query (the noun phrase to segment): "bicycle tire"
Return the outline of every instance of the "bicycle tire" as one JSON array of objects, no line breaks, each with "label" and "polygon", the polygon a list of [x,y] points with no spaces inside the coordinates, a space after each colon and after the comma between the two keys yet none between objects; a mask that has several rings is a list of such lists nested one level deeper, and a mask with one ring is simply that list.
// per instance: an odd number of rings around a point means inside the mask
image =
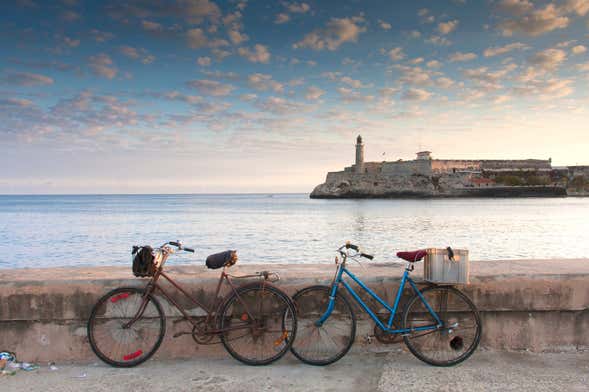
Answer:
[{"label": "bicycle tire", "polygon": [[[160,304],[154,296],[149,293],[146,307],[141,317],[129,328],[122,328],[123,324],[130,320],[136,315],[144,295],[144,289],[132,287],[122,287],[110,291],[98,300],[92,310],[87,326],[87,333],[90,345],[94,353],[104,362],[115,367],[131,367],[136,366],[146,361],[157,351],[163,340],[166,328],[166,322],[165,315]],[[148,334],[151,338],[146,341]]]},{"label": "bicycle tire", "polygon": [[[443,324],[442,328],[431,331],[412,331],[403,336],[404,341],[411,353],[422,361],[431,365],[443,367],[451,366],[461,363],[473,354],[479,344],[482,332],[482,326],[480,316],[474,304],[465,294],[453,287],[441,286],[434,286],[423,289],[421,293],[433,310],[437,313]],[[438,323],[427,310],[420,297],[416,293],[405,307],[403,318],[403,328],[411,328]]]},{"label": "bicycle tire", "polygon": [[274,286],[257,284],[240,287],[228,298],[222,306],[219,319],[219,329],[236,328],[221,333],[220,338],[223,345],[232,357],[245,364],[255,366],[267,365],[279,359],[288,352],[296,334],[297,327],[296,312],[295,306],[289,296]]},{"label": "bicycle tire", "polygon": [[[298,333],[290,351],[300,360],[308,365],[323,366],[331,364],[342,358],[350,349],[354,343],[356,331],[356,316],[347,298],[341,294],[336,294],[334,310],[322,326],[318,327],[315,323],[327,308],[331,287],[319,285],[305,288],[296,293],[292,298],[297,308],[297,317],[299,325]],[[342,345],[331,352],[323,348],[328,347],[323,338],[337,346],[337,341],[341,341]],[[335,328],[343,332],[340,337],[333,337]],[[320,331],[324,331],[322,337]],[[339,322],[336,327],[335,321]],[[313,340],[316,335],[318,339]]]}]

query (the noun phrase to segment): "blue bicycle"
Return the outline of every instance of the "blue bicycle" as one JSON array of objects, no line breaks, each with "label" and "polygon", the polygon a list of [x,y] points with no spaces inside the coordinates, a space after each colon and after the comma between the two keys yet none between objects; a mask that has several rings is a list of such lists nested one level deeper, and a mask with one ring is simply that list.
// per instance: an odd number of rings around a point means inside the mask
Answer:
[{"label": "blue bicycle", "polygon": [[[430,284],[421,291],[409,274],[414,268],[414,263],[422,259],[426,255],[426,251],[400,252],[396,255],[408,262],[400,283],[393,306],[389,305],[346,268],[348,258],[357,261],[360,256],[371,260],[373,256],[361,252],[358,246],[348,243],[337,250],[342,259],[340,263],[336,257],[337,270],[331,286],[313,286],[305,288],[295,294],[293,298],[297,308],[297,319],[298,327],[297,336],[291,347],[293,354],[303,362],[313,365],[328,365],[342,358],[350,349],[355,339],[356,329],[356,316],[347,296],[339,290],[341,284],[360,306],[375,322],[375,334],[378,340],[391,343],[400,335],[411,352],[422,361],[435,366],[452,366],[464,361],[476,350],[481,337],[482,327],[479,314],[474,304],[465,294],[453,287]],[[343,278],[344,273],[348,276],[385,309],[385,313],[375,313]],[[406,304],[402,315],[397,312],[407,281],[415,294]]]}]

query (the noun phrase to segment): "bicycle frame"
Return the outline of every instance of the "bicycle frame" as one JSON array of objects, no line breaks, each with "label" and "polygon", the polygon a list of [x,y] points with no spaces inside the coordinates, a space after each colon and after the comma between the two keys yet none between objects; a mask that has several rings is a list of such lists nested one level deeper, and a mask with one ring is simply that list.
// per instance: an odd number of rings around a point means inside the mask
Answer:
[{"label": "bicycle frame", "polygon": [[[395,297],[395,301],[392,307],[382,299],[373,291],[368,287],[357,277],[346,268],[345,260],[339,265],[330,291],[330,299],[327,310],[315,324],[320,327],[330,316],[334,308],[338,288],[341,283],[355,300],[368,314],[383,331],[394,334],[403,334],[415,331],[424,331],[442,328],[443,324],[436,312],[431,307],[427,302],[409,275],[409,268],[406,268],[402,276],[400,285]],[[418,296],[429,312],[438,324],[411,328],[392,329],[393,320],[400,302],[401,297],[407,282]],[[391,314],[386,325],[382,322],[364,301],[360,297],[356,292],[343,278],[344,272],[366,292],[383,306]]]},{"label": "bicycle frame", "polygon": [[[255,317],[240,296],[235,285],[234,286],[229,275],[226,271],[227,267],[223,267],[215,292],[215,299],[213,305],[214,311],[210,310],[207,306],[201,303],[193,297],[169,276],[163,270],[163,262],[148,283],[146,287],[142,304],[134,318],[127,323],[123,328],[128,328],[141,318],[148,302],[148,295],[153,293],[157,290],[181,313],[183,317],[181,321],[186,320],[201,334],[214,335],[223,333],[229,331],[247,328],[250,325],[239,326],[221,329],[213,328],[210,330],[202,330],[201,326],[197,323],[184,307],[177,302],[162,286],[157,283],[161,276],[165,279],[195,305],[203,309],[206,314],[205,325],[210,325],[213,317],[217,315],[218,311],[224,302],[219,296],[223,281],[226,281],[230,287],[232,292],[236,295],[239,301],[244,308],[250,320],[255,321]],[[264,279],[264,285],[268,284]],[[225,298],[230,298],[228,294]]]}]

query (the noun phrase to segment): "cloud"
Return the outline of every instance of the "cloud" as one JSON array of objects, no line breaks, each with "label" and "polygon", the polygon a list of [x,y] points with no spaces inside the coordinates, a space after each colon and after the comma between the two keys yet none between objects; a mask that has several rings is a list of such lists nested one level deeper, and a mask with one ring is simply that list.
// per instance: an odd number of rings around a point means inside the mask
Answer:
[{"label": "cloud", "polygon": [[357,42],[359,35],[367,30],[364,25],[365,21],[364,16],[357,16],[348,18],[331,18],[327,23],[325,28],[315,30],[307,35],[300,41],[293,45],[294,49],[303,48],[310,48],[314,50],[322,50],[327,49],[333,51],[337,49],[341,44],[348,42]]},{"label": "cloud", "polygon": [[533,80],[522,86],[514,87],[513,90],[514,94],[520,96],[529,96],[543,100],[566,97],[574,92],[572,87],[573,81],[568,79],[559,79],[553,78],[546,80]]},{"label": "cloud", "polygon": [[118,69],[114,65],[113,61],[108,55],[104,53],[99,54],[94,56],[89,57],[89,66],[92,71],[95,75],[103,77],[109,79],[113,79],[118,74]]},{"label": "cloud", "polygon": [[458,27],[459,21],[457,20],[453,20],[446,22],[442,22],[438,24],[438,31],[442,34],[446,35],[453,31]]},{"label": "cloud", "polygon": [[71,10],[66,10],[62,12],[61,11],[60,18],[63,20],[67,22],[73,22],[78,20],[82,17],[78,13]]},{"label": "cloud", "polygon": [[425,8],[420,8],[422,9],[419,9],[417,14],[420,19],[421,24],[422,23],[434,23],[435,19],[435,18],[431,13],[429,9]]},{"label": "cloud", "polygon": [[584,53],[588,50],[587,49],[585,46],[581,45],[576,45],[578,46],[574,46],[571,50],[572,53],[576,55]]},{"label": "cloud", "polygon": [[33,105],[33,102],[29,100],[25,99],[15,98],[8,98],[4,99],[0,98],[0,106],[14,107],[23,108],[28,107]]},{"label": "cloud", "polygon": [[201,73],[210,78],[214,78],[219,80],[232,81],[236,81],[240,79],[240,75],[234,72],[223,72],[218,70],[214,71],[211,71],[205,70]]},{"label": "cloud", "polygon": [[408,33],[409,37],[416,39],[420,38],[421,36],[421,32],[417,30],[413,30]]},{"label": "cloud", "polygon": [[238,45],[248,40],[249,38],[247,35],[237,30],[228,30],[228,35],[230,39],[233,44]]},{"label": "cloud", "polygon": [[177,91],[170,91],[160,94],[155,95],[160,98],[164,98],[169,100],[183,102],[192,105],[203,103],[204,99],[200,96],[188,95],[181,93]]},{"label": "cloud", "polygon": [[417,66],[413,67],[402,65],[398,65],[394,67],[399,70],[403,74],[399,80],[404,83],[411,85],[424,86],[432,84],[432,76],[439,74],[435,71],[427,70]]},{"label": "cloud", "polygon": [[384,88],[380,88],[378,91],[380,96],[383,97],[390,97],[398,93],[399,89],[397,88],[390,87],[386,87]]},{"label": "cloud", "polygon": [[192,25],[197,25],[206,20],[214,24],[218,22],[222,14],[220,9],[214,2],[207,0],[180,0],[158,1],[131,0],[129,1],[119,1],[113,2],[106,6],[108,15],[114,19],[124,21],[137,18],[180,18]]},{"label": "cloud", "polygon": [[531,8],[526,5],[525,13],[521,7],[522,14],[518,14],[516,18],[507,19],[499,23],[498,27],[504,36],[510,36],[516,33],[520,33],[531,36],[537,36],[547,32],[559,29],[563,29],[569,25],[570,19],[565,14],[568,8],[560,8],[549,2],[544,8],[538,9]]},{"label": "cloud", "polygon": [[302,2],[304,3],[291,3],[286,5],[286,7],[290,13],[305,13],[309,11],[310,10],[310,6],[306,3]]},{"label": "cloud", "polygon": [[553,71],[557,69],[566,58],[566,51],[559,49],[547,49],[536,53],[528,58],[528,62],[538,67],[543,70],[548,71]]},{"label": "cloud", "polygon": [[291,18],[288,12],[293,13],[302,14],[306,13],[310,10],[310,6],[306,3],[283,3],[286,9],[286,12],[282,12],[276,15],[274,22],[276,24],[283,24],[288,22]]},{"label": "cloud", "polygon": [[146,20],[141,21],[141,23],[143,29],[149,32],[159,32],[163,31],[163,26],[159,23]]},{"label": "cloud", "polygon": [[485,57],[491,57],[504,54],[510,52],[514,50],[524,49],[528,48],[528,46],[522,43],[516,42],[514,43],[513,43],[498,47],[491,47],[486,49],[483,53]]},{"label": "cloud", "polygon": [[447,46],[451,45],[451,41],[446,38],[441,36],[434,35],[424,41],[427,43],[439,46]]},{"label": "cloud", "polygon": [[120,52],[127,57],[135,59],[138,59],[140,56],[139,50],[135,48],[128,46],[121,46],[120,48]]},{"label": "cloud", "polygon": [[388,55],[392,61],[398,61],[404,59],[406,56],[403,51],[403,48],[399,47],[395,47],[388,52]]},{"label": "cloud", "polygon": [[437,60],[431,60],[426,63],[427,67],[432,68],[438,68],[442,66],[441,62],[440,62]]},{"label": "cloud", "polygon": [[374,96],[370,95],[364,95],[350,88],[341,87],[336,89],[337,91],[344,102],[370,102],[374,100]]},{"label": "cloud", "polygon": [[468,53],[456,52],[449,56],[449,60],[452,62],[462,62],[469,61],[473,60],[477,58],[477,55],[474,53]]},{"label": "cloud", "polygon": [[248,84],[253,88],[260,91],[268,91],[270,90],[276,92],[284,92],[284,85],[272,79],[272,76],[267,74],[256,73],[248,76]]},{"label": "cloud", "polygon": [[211,58],[209,57],[198,57],[197,61],[198,65],[203,66],[210,66],[211,64]]},{"label": "cloud", "polygon": [[217,61],[221,61],[226,57],[230,56],[232,53],[228,51],[216,48],[212,48],[211,52],[216,59]]},{"label": "cloud", "polygon": [[2,78],[2,83],[7,84],[28,87],[50,85],[54,83],[54,80],[50,77],[39,74],[23,72],[15,72],[8,74]]},{"label": "cloud", "polygon": [[212,96],[226,96],[230,94],[236,88],[233,86],[228,84],[224,84],[218,81],[203,79],[198,80],[194,80],[187,82],[187,85],[198,90],[202,94]]},{"label": "cloud", "polygon": [[589,1],[585,0],[565,0],[564,3],[560,7],[563,13],[575,13],[580,16],[585,16],[589,11]]},{"label": "cloud", "polygon": [[526,0],[501,0],[497,5],[497,9],[505,13],[518,16],[518,15],[522,15],[529,12],[533,10],[534,6],[530,1]]},{"label": "cloud", "polygon": [[319,99],[319,98],[325,94],[325,91],[319,88],[314,86],[311,86],[307,88],[305,96],[306,99],[314,101]]},{"label": "cloud", "polygon": [[372,85],[370,84],[366,84],[368,85],[363,84],[360,80],[356,80],[351,78],[347,76],[345,76],[340,79],[341,82],[346,84],[354,88],[364,88],[369,87]]},{"label": "cloud", "polygon": [[441,77],[436,80],[436,86],[447,89],[448,88],[452,87],[455,83],[452,79],[445,77]]},{"label": "cloud", "polygon": [[207,46],[208,43],[208,39],[202,29],[198,28],[187,30],[186,35],[188,42],[189,48],[196,49],[201,48]]},{"label": "cloud", "polygon": [[289,21],[290,20],[290,16],[288,14],[284,13],[280,13],[276,15],[274,22],[276,24],[283,24]]},{"label": "cloud", "polygon": [[429,99],[432,95],[432,93],[422,89],[412,88],[408,88],[410,89],[405,90],[401,97],[402,100],[415,101],[424,101]]},{"label": "cloud", "polygon": [[125,56],[132,59],[139,60],[144,64],[150,64],[155,60],[155,56],[151,55],[146,49],[142,48],[136,48],[129,46],[124,45],[119,48],[119,51]]},{"label": "cloud", "polygon": [[391,29],[392,27],[393,26],[389,23],[379,19],[378,21],[378,25],[384,30],[386,31]]},{"label": "cloud", "polygon": [[238,49],[239,55],[245,58],[249,61],[255,63],[268,63],[270,59],[271,55],[266,46],[260,44],[256,44],[252,49],[244,47]]},{"label": "cloud", "polygon": [[101,43],[108,41],[114,38],[115,36],[113,33],[101,31],[96,29],[91,29],[90,34],[95,41]]},{"label": "cloud", "polygon": [[78,39],[73,39],[69,37],[65,36],[63,38],[63,43],[69,47],[78,47],[80,43],[80,40]]},{"label": "cloud", "polygon": [[507,102],[511,100],[512,98],[511,96],[507,95],[499,95],[494,98],[493,101],[494,104],[499,104]]},{"label": "cloud", "polygon": [[463,73],[465,77],[476,82],[482,88],[488,91],[493,91],[501,88],[502,87],[501,83],[506,76],[518,67],[514,64],[509,64],[501,69],[494,71],[491,70],[487,67],[482,67],[464,70]]},{"label": "cloud", "polygon": [[582,72],[589,72],[589,62],[585,62],[587,63],[578,64],[576,65],[576,69]]},{"label": "cloud", "polygon": [[271,96],[264,100],[258,100],[255,105],[260,109],[271,113],[280,115],[300,113],[302,111],[306,110],[306,106],[298,102],[288,100],[283,98]]}]

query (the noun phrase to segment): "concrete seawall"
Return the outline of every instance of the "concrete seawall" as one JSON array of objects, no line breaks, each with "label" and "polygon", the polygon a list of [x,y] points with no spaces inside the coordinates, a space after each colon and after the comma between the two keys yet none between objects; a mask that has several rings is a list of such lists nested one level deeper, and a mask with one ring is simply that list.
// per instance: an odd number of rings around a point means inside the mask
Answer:
[{"label": "concrete seawall", "polygon": [[[589,349],[589,259],[476,261],[471,263],[471,285],[463,288],[480,310],[483,321],[482,346],[493,349],[547,351],[571,351]],[[111,289],[120,286],[141,286],[145,282],[133,277],[130,267],[69,268],[0,270],[0,350],[15,351],[21,360],[34,361],[94,360],[86,335],[86,323],[92,307],[99,297]],[[233,274],[244,274],[267,269],[280,272],[281,280],[277,285],[291,294],[304,287],[314,284],[328,284],[333,276],[335,266],[326,264],[304,265],[238,265],[230,269]],[[208,355],[218,357],[227,355],[220,345],[197,346],[189,335],[172,338],[173,333],[187,330],[186,323],[171,323],[178,314],[162,297],[161,302],[170,317],[165,339],[156,356],[160,358],[177,358]],[[404,267],[399,263],[366,263],[364,269],[353,264],[349,267],[383,298],[391,302]],[[191,290],[198,299],[206,301],[207,293],[213,293],[220,271],[211,271],[202,266],[169,266],[168,273]],[[355,350],[369,349],[362,336],[371,335],[373,324],[364,313],[358,311],[359,325]],[[417,281],[422,276],[421,262],[412,275]]]}]

